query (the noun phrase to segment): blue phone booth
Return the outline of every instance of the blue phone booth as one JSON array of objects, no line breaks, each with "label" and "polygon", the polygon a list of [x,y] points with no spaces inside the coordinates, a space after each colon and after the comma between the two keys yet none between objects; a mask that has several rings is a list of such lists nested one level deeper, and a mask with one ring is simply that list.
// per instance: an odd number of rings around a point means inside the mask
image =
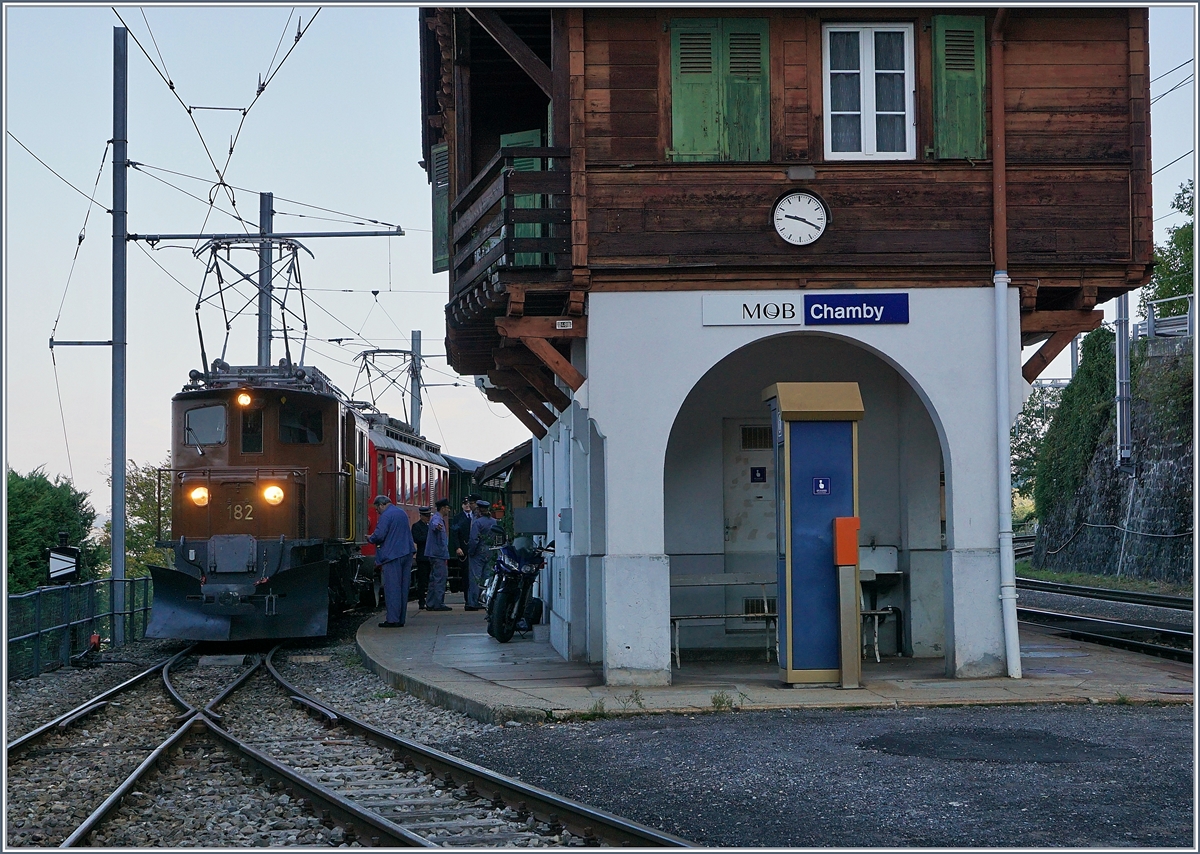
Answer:
[{"label": "blue phone booth", "polygon": [[771,408],[775,453],[778,562],[778,656],[781,680],[787,683],[836,683],[841,681],[842,625],[839,573],[834,561],[834,518],[858,516],[857,428],[864,411],[858,383],[778,383],[764,390],[761,397]]}]

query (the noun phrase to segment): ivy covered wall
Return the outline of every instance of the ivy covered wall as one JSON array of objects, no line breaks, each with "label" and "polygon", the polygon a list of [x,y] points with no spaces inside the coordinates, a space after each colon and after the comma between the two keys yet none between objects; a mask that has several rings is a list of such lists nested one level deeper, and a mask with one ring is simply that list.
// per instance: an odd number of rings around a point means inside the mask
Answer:
[{"label": "ivy covered wall", "polygon": [[1127,576],[1176,583],[1190,583],[1192,575],[1193,432],[1192,405],[1193,360],[1191,338],[1139,340],[1134,346],[1131,368],[1132,390],[1132,462],[1137,474],[1132,477],[1116,468],[1113,333],[1101,328],[1084,338],[1079,370],[1067,390],[1039,451],[1036,466],[1035,500],[1040,521],[1032,565],[1057,571]]}]

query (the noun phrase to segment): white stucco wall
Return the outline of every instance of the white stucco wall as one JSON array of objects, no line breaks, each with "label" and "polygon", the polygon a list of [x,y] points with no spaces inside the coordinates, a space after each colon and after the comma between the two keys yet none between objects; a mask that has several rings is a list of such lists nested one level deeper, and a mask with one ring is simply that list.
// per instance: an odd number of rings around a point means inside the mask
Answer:
[{"label": "white stucco wall", "polygon": [[[949,669],[958,675],[983,675],[1003,660],[999,602],[992,594],[986,564],[998,562],[993,292],[984,287],[964,289],[920,289],[909,291],[909,324],[826,328],[702,325],[702,292],[592,293],[589,298],[589,331],[584,398],[605,444],[604,662],[611,683],[652,684],[669,679],[669,568],[665,558],[663,484],[664,461],[672,425],[687,395],[706,372],[726,356],[760,338],[789,331],[849,338],[872,351],[904,375],[933,416],[944,458],[947,484],[947,549],[963,551],[962,568],[970,567],[971,582],[960,584],[953,555],[947,557],[946,625]],[[1025,392],[1020,367],[1018,292],[1010,289],[1008,326],[1010,335],[1010,411],[1015,418]]]}]

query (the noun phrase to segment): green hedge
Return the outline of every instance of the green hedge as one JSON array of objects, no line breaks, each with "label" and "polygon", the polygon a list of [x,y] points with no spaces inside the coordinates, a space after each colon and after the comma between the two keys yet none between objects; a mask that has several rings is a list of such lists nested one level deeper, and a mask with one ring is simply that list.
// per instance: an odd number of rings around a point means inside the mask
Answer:
[{"label": "green hedge", "polygon": [[1060,403],[1038,451],[1035,473],[1034,498],[1038,519],[1046,519],[1062,503],[1071,501],[1085,476],[1101,433],[1113,416],[1115,385],[1114,333],[1106,328],[1099,328],[1088,334],[1082,342],[1080,363],[1076,375],[1063,391]]}]

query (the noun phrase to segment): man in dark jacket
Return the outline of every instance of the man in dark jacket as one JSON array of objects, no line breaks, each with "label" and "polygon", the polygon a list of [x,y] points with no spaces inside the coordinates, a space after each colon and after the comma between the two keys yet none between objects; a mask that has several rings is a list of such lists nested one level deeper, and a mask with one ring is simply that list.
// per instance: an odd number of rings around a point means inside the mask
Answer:
[{"label": "man in dark jacket", "polygon": [[406,620],[408,591],[411,579],[411,569],[415,546],[406,512],[393,504],[387,496],[380,495],[373,501],[379,516],[375,531],[366,539],[377,546],[376,561],[381,567],[387,619],[378,626],[388,628],[404,626]]},{"label": "man in dark jacket", "polygon": [[430,563],[425,553],[431,515],[431,507],[420,507],[419,512],[419,520],[413,524],[411,529],[416,549],[414,561],[413,580],[417,596],[419,609],[424,610],[427,604],[426,600],[430,570]]},{"label": "man in dark jacket", "polygon": [[447,522],[449,515],[449,499],[441,498],[436,503],[436,510],[432,517],[425,549],[425,554],[430,564],[430,577],[426,603],[427,610],[436,612],[452,610],[444,602],[447,578],[447,561],[449,557]]},{"label": "man in dark jacket", "polygon": [[462,590],[466,589],[468,573],[468,565],[467,554],[471,525],[473,518],[474,502],[480,497],[475,494],[471,494],[463,499],[461,512],[457,514],[450,520],[449,527],[450,542],[449,547],[452,561],[456,567],[457,576],[462,584]]},{"label": "man in dark jacket", "polygon": [[469,611],[479,610],[483,577],[490,554],[489,550],[493,543],[491,534],[496,522],[490,512],[490,503],[484,500],[477,500],[477,514],[471,524],[468,541],[468,554],[469,566],[468,583],[464,610]]}]

